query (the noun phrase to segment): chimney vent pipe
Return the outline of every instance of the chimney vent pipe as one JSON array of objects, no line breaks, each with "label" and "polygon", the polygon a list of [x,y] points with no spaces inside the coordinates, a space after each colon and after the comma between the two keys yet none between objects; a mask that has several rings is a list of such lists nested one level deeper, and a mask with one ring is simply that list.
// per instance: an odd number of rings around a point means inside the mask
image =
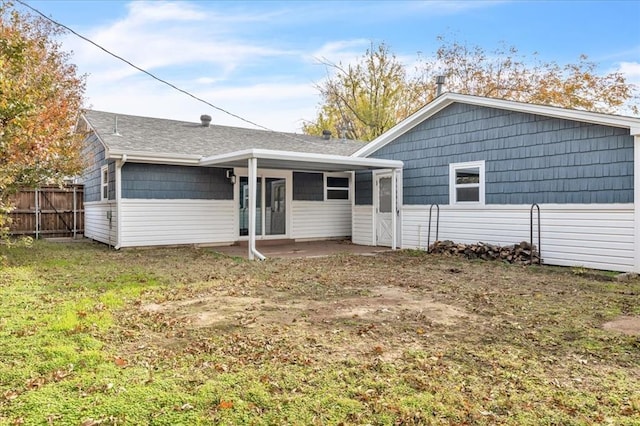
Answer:
[{"label": "chimney vent pipe", "polygon": [[203,127],[209,127],[210,124],[212,120],[212,116],[208,115],[205,114],[200,116],[201,123]]},{"label": "chimney vent pipe", "polygon": [[437,88],[436,97],[439,97],[442,93],[443,87],[445,83],[445,77],[444,75],[440,75],[436,77],[436,84]]}]

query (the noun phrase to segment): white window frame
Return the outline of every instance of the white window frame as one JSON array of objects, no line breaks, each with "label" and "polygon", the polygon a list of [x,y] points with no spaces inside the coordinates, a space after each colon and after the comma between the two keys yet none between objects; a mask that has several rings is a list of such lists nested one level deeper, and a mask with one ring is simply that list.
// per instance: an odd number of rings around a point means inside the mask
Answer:
[{"label": "white window frame", "polygon": [[[324,201],[347,201],[351,200],[351,180],[349,175],[345,173],[324,173]],[[332,187],[328,186],[328,177],[347,178],[347,186],[343,187]],[[335,199],[328,196],[330,190],[341,191],[345,191],[347,194],[347,198]]]},{"label": "white window frame", "polygon": [[101,183],[100,187],[101,195],[101,201],[107,201],[108,199],[109,187],[108,189],[109,183],[109,174],[108,165],[106,165],[101,167],[100,172],[100,177]]},{"label": "white window frame", "polygon": [[[485,160],[481,160],[477,161],[458,163],[453,163],[449,164],[449,205],[485,205]],[[479,184],[456,184],[456,171],[460,169],[468,169],[471,168],[479,168]],[[456,201],[457,188],[466,188],[479,187],[479,201]]]}]

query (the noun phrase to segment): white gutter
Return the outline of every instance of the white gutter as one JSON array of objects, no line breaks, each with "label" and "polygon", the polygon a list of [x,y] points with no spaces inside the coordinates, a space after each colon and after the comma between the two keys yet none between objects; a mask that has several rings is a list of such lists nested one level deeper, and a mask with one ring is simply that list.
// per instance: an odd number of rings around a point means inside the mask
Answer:
[{"label": "white gutter", "polygon": [[113,159],[117,160],[125,158],[129,161],[145,163],[165,164],[184,165],[199,165],[199,162],[202,157],[201,155],[177,154],[163,153],[153,153],[138,151],[126,151],[109,149],[106,155],[107,159]]},{"label": "white gutter", "polygon": [[350,156],[346,156],[286,151],[282,151],[259,149],[249,149],[226,154],[216,155],[202,158],[198,164],[204,166],[246,160],[251,158],[287,161],[297,161],[309,163],[325,163],[346,166],[352,166],[356,168],[373,168],[377,169],[384,168],[394,169],[403,167],[403,161],[369,158],[362,158]]}]

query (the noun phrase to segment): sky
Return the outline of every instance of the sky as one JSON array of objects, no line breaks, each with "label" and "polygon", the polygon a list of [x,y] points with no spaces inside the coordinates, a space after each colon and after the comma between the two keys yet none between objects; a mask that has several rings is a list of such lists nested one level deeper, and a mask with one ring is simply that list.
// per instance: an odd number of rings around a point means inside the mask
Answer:
[{"label": "sky", "polygon": [[[542,60],[564,63],[577,62],[581,53],[596,62],[600,73],[621,71],[630,82],[640,85],[640,0],[612,1],[201,1],[86,1],[25,0],[28,4],[123,58],[222,109],[272,130],[301,133],[304,121],[314,121],[321,100],[317,87],[329,74],[323,61],[348,63],[357,61],[372,44],[386,43],[403,64],[410,66],[420,56],[431,57],[440,45],[438,38],[479,46],[490,52],[503,45],[516,47],[521,55],[530,56],[536,51]],[[92,109],[127,114],[198,122],[201,114],[211,114],[213,124],[243,127],[254,127],[246,122],[197,101],[164,85],[70,33],[59,40],[64,50],[74,51],[70,61],[77,65],[79,73],[87,75],[86,106]]]}]

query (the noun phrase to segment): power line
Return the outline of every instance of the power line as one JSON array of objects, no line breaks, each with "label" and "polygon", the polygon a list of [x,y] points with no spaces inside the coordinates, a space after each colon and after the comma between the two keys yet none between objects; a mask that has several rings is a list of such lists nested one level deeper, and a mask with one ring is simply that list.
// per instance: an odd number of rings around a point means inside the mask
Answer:
[{"label": "power line", "polygon": [[22,5],[59,27],[63,28],[76,36],[100,49],[109,55],[127,64],[137,70],[162,83],[196,100],[217,110],[242,121],[270,132],[283,134],[285,136],[298,141],[308,142],[294,137],[282,132],[277,132],[271,129],[256,123],[215,105],[206,100],[199,97],[171,83],[138,66],[126,59],[112,52],[67,26],[46,15],[39,10],[33,7],[21,0],[14,0],[18,3]]}]

